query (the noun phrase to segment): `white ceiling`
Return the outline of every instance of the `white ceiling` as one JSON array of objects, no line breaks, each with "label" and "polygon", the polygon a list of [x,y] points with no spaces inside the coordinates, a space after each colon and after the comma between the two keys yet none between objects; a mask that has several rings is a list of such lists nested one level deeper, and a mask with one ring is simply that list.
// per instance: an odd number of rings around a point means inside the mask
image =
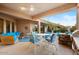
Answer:
[{"label": "white ceiling", "polygon": [[[46,11],[60,6],[64,4],[65,3],[4,3],[6,4],[2,4],[5,6],[15,10],[18,12],[18,11],[22,13],[27,14],[31,16],[41,13]],[[34,7],[34,11],[31,11],[29,10],[31,5]],[[26,8],[26,10],[22,10],[19,8],[24,7]]]}]

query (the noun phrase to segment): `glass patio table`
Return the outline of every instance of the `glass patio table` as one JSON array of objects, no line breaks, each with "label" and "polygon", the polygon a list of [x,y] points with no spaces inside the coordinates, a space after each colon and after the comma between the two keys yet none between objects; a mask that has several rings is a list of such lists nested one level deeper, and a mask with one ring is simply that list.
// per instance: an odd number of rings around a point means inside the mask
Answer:
[{"label": "glass patio table", "polygon": [[40,33],[41,34],[37,34],[35,35],[43,36],[48,35],[52,35],[52,34]]},{"label": "glass patio table", "polygon": [[45,38],[46,35],[51,36],[52,36],[52,34],[40,33],[41,34],[36,34],[34,35],[39,36]]},{"label": "glass patio table", "polygon": [[34,50],[36,55],[37,54],[47,54],[52,55],[50,54],[55,54],[56,50],[56,49],[55,45],[54,45],[46,40],[45,41],[45,37],[44,39],[45,35],[50,35],[51,36],[53,34],[47,34],[42,33],[38,34],[34,34],[39,38],[40,38],[39,42],[36,48]]}]

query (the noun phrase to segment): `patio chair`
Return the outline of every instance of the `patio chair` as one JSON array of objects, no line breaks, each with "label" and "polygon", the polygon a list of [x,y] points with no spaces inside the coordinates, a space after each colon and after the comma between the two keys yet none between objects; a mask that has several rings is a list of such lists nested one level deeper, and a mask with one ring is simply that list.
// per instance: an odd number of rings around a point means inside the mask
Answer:
[{"label": "patio chair", "polygon": [[56,35],[54,34],[52,34],[51,37],[51,43],[54,43],[56,39]]},{"label": "patio chair", "polygon": [[[49,32],[48,32],[44,34],[48,34],[50,35],[45,35],[45,39],[50,42],[52,42],[53,37],[53,33]],[[52,35],[51,36],[51,34],[52,34]]]},{"label": "patio chair", "polygon": [[53,35],[48,35],[48,39],[50,39],[50,40],[49,44],[50,42],[49,47],[51,46],[51,48],[49,48],[50,53],[49,53],[50,55],[52,51],[51,50],[52,47],[54,51],[53,50],[53,54],[57,54],[57,48],[55,43],[56,37],[57,35],[53,33],[49,33],[51,32],[48,33]]},{"label": "patio chair", "polygon": [[39,42],[40,38],[38,38],[37,34],[36,36],[37,33],[36,32],[32,32],[32,40],[34,44],[37,44]]}]

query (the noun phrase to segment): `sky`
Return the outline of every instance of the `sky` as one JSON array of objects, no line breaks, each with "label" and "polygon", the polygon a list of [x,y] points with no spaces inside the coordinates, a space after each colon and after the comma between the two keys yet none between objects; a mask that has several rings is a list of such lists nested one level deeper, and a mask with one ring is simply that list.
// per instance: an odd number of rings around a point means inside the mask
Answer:
[{"label": "sky", "polygon": [[74,26],[76,23],[76,13],[77,15],[76,9],[71,9],[73,10],[70,10],[66,12],[53,15],[51,15],[44,17],[44,19],[50,21],[50,22],[62,25],[67,26]]}]

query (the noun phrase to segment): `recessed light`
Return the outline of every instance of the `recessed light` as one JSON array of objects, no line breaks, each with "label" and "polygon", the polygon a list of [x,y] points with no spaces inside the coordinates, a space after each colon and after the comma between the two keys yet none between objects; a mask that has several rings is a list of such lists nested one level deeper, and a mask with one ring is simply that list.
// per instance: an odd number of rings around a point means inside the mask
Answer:
[{"label": "recessed light", "polygon": [[34,8],[31,4],[30,11],[34,11]]},{"label": "recessed light", "polygon": [[26,10],[26,8],[24,7],[20,7],[21,10]]},{"label": "recessed light", "polygon": [[32,11],[34,11],[34,8],[32,7],[29,9]]}]

